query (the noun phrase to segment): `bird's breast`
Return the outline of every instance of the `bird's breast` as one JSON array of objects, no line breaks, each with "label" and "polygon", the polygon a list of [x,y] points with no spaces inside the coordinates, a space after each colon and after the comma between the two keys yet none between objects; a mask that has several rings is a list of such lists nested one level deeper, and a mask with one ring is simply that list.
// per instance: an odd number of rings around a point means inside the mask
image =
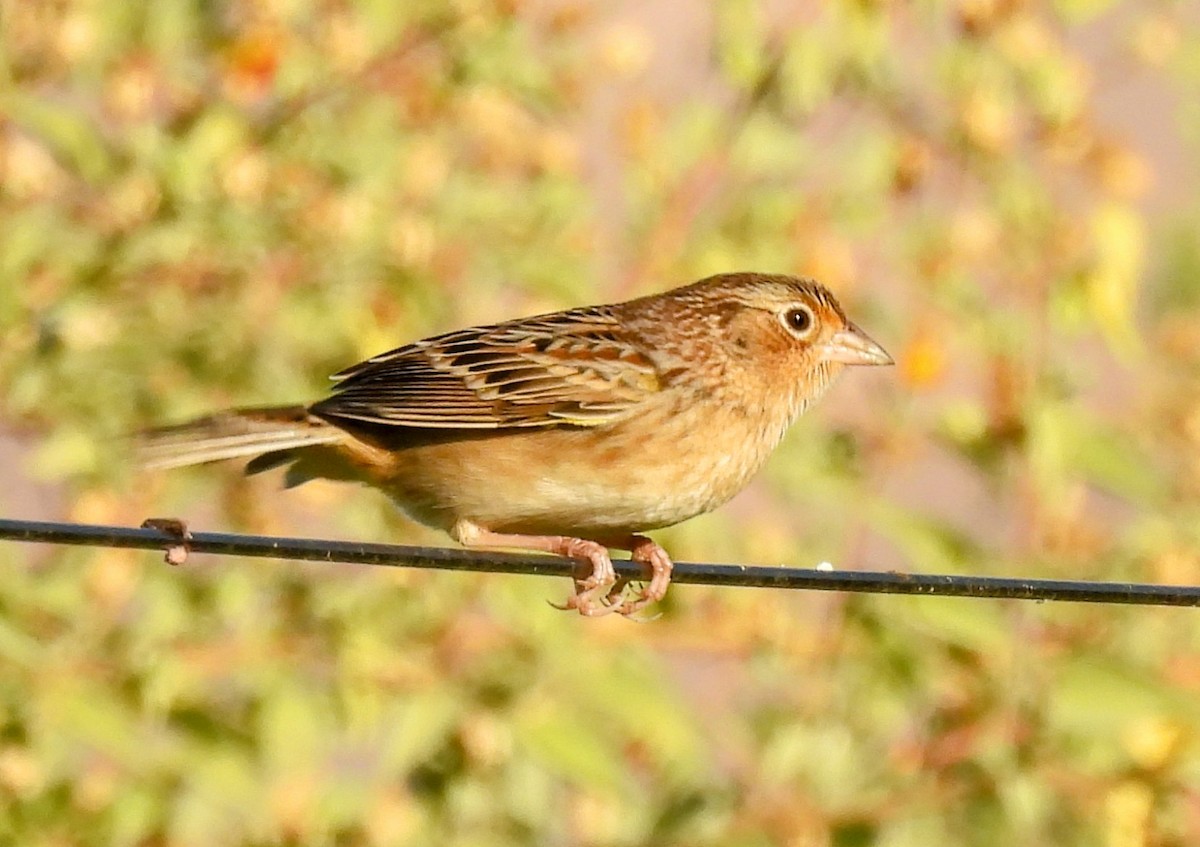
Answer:
[{"label": "bird's breast", "polygon": [[616,423],[595,427],[565,427],[518,430],[418,446],[399,451],[386,479],[376,482],[417,520],[446,529],[463,518],[495,531],[529,534],[555,534],[603,537],[672,525],[721,505],[744,487],[779,442],[791,420],[791,410],[780,404],[757,404],[713,397],[699,403],[664,392],[655,402]]},{"label": "bird's breast", "polygon": [[650,461],[659,467],[664,478],[664,487],[669,487],[681,512],[686,512],[678,520],[715,509],[741,491],[761,468],[784,435],[790,422],[788,411],[759,403],[728,400],[703,404],[703,408],[679,412],[664,419],[655,436],[647,440],[646,450]]}]

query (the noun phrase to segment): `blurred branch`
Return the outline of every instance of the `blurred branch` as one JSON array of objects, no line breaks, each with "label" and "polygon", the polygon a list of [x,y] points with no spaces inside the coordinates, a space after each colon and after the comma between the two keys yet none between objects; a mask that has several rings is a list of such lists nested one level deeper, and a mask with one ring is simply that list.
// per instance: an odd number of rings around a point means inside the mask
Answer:
[{"label": "blurred branch", "polygon": [[[557,557],[337,541],[212,533],[190,533],[182,545],[180,535],[159,529],[40,522],[0,519],[0,539],[27,542],[175,551],[182,546],[191,552],[382,566],[585,578],[591,571],[590,563]],[[674,583],[871,593],[1086,602],[1170,606],[1200,606],[1200,586],[1184,586],[881,572],[831,571],[782,567],[676,563],[673,576]],[[618,575],[635,579],[648,577],[648,571],[640,564],[621,559],[613,563]]]}]

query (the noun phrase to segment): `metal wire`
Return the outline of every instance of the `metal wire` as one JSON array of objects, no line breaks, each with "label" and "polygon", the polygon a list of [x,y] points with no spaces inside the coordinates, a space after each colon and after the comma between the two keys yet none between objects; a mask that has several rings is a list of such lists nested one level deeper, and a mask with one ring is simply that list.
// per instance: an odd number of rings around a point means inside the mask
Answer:
[{"label": "metal wire", "polygon": [[[845,571],[717,564],[675,563],[673,583],[873,593],[1170,606],[1200,606],[1200,586],[1189,586],[881,572]],[[546,556],[308,539],[200,532],[193,532],[185,545],[189,552],[240,556],[464,571],[582,577],[590,573],[590,565],[582,561]],[[180,547],[180,537],[160,529],[40,522],[0,519],[0,539],[24,542],[162,550]],[[636,579],[649,576],[643,565],[620,559],[613,564],[619,576]]]}]

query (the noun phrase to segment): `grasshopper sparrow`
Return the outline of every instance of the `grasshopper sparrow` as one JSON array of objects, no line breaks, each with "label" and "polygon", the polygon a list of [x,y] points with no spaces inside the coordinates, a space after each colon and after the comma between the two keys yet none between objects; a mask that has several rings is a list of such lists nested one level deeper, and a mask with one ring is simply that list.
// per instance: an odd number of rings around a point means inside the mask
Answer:
[{"label": "grasshopper sparrow", "polygon": [[[248,474],[284,464],[289,487],[317,477],[364,482],[382,490],[415,520],[446,531],[465,546],[535,550],[590,560],[593,570],[565,603],[583,615],[630,614],[665,596],[672,568],[667,552],[641,532],[671,525],[718,507],[743,488],[779,443],[790,424],[823,393],[845,365],[887,365],[893,359],[847,318],[831,292],[811,279],[733,272],[625,303],[585,307],[442,334],[385,352],[339,373],[332,396],[308,406],[232,410],[145,434],[142,446],[146,466],[163,468],[249,456]],[[609,559],[609,547],[629,550],[653,575],[638,595],[626,599]]]}]

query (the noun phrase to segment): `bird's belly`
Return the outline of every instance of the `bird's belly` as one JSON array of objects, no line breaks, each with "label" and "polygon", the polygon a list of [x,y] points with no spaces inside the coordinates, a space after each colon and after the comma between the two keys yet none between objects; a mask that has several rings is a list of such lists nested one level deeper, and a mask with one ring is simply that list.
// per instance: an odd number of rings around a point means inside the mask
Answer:
[{"label": "bird's belly", "polygon": [[404,450],[382,487],[405,511],[423,523],[448,530],[461,518],[499,532],[596,536],[623,534],[670,525],[713,509],[737,493],[760,467],[777,442],[783,428],[734,418],[715,428],[711,419],[697,427],[680,417],[667,415],[659,427],[636,426],[636,436],[617,427],[600,429],[544,429],[414,447]]}]

